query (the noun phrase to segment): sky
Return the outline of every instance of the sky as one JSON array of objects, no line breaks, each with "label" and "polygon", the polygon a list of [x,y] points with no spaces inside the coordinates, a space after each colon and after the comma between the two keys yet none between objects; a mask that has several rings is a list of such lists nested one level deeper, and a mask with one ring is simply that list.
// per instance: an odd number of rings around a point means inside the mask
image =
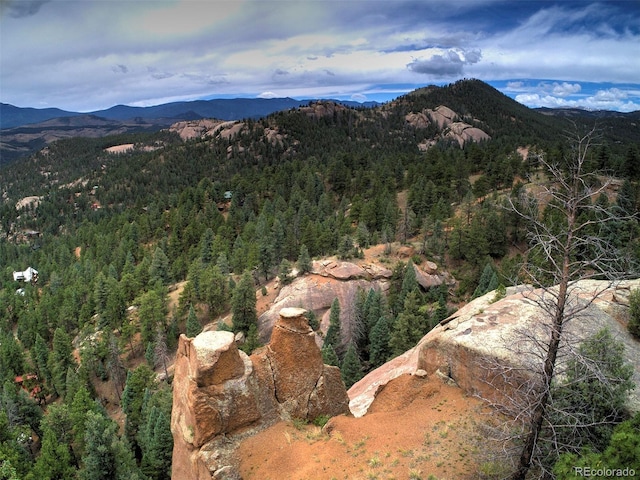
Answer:
[{"label": "sky", "polygon": [[529,107],[576,107],[624,111],[640,110],[640,0],[613,1],[455,0],[87,0],[0,0],[0,101],[22,107],[55,107],[79,112],[95,111],[116,105],[147,106],[176,101],[214,98],[255,97],[330,98],[361,101],[387,101],[427,84],[444,85],[463,78],[479,78]]}]

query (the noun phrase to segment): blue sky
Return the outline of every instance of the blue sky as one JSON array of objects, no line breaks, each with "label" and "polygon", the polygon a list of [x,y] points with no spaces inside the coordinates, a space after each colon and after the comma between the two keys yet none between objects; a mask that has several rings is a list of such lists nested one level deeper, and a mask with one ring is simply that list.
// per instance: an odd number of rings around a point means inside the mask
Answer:
[{"label": "blue sky", "polygon": [[91,111],[119,104],[146,106],[172,101],[222,97],[261,97],[328,98],[387,101],[423,85],[451,83],[461,78],[479,78],[529,107],[578,107],[627,111],[640,110],[640,0],[615,1],[389,0],[29,0],[0,0],[0,101],[24,107],[55,107],[77,111]]}]

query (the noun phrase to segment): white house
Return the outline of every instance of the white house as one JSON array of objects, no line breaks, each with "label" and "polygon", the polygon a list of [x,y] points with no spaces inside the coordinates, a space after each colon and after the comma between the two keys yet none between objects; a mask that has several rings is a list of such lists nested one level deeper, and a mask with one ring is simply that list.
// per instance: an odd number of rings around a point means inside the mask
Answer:
[{"label": "white house", "polygon": [[24,271],[13,271],[13,277],[14,281],[32,282],[32,281],[36,282],[38,277],[38,271],[31,267],[29,267]]}]

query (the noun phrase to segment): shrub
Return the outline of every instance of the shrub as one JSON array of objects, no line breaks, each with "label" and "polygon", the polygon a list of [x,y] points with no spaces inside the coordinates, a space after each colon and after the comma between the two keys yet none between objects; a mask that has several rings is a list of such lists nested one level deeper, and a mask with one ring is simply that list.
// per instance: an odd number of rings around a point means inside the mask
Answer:
[{"label": "shrub", "polygon": [[629,333],[637,339],[640,339],[640,290],[636,289],[631,291],[629,299],[629,321],[627,326]]},{"label": "shrub", "polygon": [[313,420],[313,424],[316,426],[321,427],[321,428],[325,426],[331,417],[329,415],[323,414],[318,416]]}]

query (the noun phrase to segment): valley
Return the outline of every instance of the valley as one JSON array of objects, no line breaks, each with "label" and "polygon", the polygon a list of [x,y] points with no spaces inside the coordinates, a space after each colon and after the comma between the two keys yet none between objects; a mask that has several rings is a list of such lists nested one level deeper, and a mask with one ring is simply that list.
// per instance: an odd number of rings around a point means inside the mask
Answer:
[{"label": "valley", "polygon": [[[592,447],[602,462],[614,462],[607,452],[614,427],[638,429],[625,423],[638,411],[637,393],[631,387],[640,381],[635,326],[640,255],[640,135],[635,114],[617,115],[541,112],[526,108],[478,80],[463,80],[444,87],[425,87],[385,104],[360,107],[319,100],[253,117],[170,119],[150,126],[142,119],[138,130],[120,129],[119,121],[94,118],[96,135],[70,128],[80,117],[46,120],[47,125],[14,126],[36,152],[0,165],[0,403],[0,479],[86,478],[101,461],[110,479],[168,479],[174,468],[198,470],[197,479],[222,478],[422,479],[503,478],[514,470],[536,406],[536,392],[554,388],[548,415],[585,410],[587,405],[609,405],[594,432],[583,418],[569,430],[543,429],[532,475],[562,475],[563,462],[584,462],[583,447]],[[311,358],[347,391],[352,414],[323,418],[268,384],[275,357],[285,365],[307,366]],[[191,358],[190,369],[201,366],[180,347],[189,338],[227,338],[233,332],[231,350],[238,351],[234,376],[204,387],[197,402],[176,398],[176,383],[186,392],[188,375],[175,376],[181,356]],[[294,346],[272,353],[270,341],[283,309],[305,309],[306,358],[296,358]],[[553,346],[548,338],[559,305],[562,328],[552,385],[545,384],[540,369]],[[219,413],[221,428],[179,422],[203,405]],[[616,365],[597,377],[612,389],[571,390],[593,380],[580,365]],[[233,466],[219,462],[206,446],[233,444]],[[230,415],[228,405],[243,409],[255,397],[257,417]],[[274,386],[291,371],[293,385],[301,382],[294,368],[273,369]],[[610,361],[589,343],[595,338],[617,357]],[[26,281],[12,275],[32,267],[38,275]],[[525,338],[541,349],[519,349]],[[549,447],[557,437],[567,441],[561,448]],[[321,397],[315,382],[307,398]],[[239,372],[252,361],[255,374]],[[242,402],[227,392],[245,392]]]}]

